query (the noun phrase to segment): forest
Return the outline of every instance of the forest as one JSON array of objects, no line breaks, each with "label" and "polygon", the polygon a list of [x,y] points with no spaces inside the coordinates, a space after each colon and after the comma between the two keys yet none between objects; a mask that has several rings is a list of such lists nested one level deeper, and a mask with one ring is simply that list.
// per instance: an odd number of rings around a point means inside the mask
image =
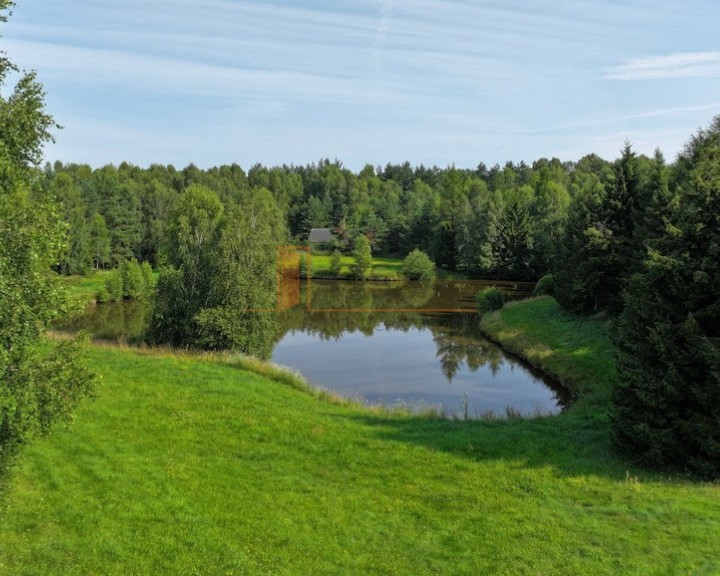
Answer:
[{"label": "forest", "polygon": [[[66,220],[70,223],[70,249],[58,267],[59,273],[82,273],[92,268],[114,266],[131,257],[157,265],[163,230],[175,199],[191,185],[200,185],[214,192],[225,207],[242,206],[252,189],[269,189],[284,218],[289,241],[305,245],[311,228],[329,228],[336,233],[335,247],[349,254],[358,235],[366,236],[375,255],[404,256],[416,248],[424,251],[443,269],[459,270],[470,276],[524,280],[537,279],[550,269],[565,228],[573,198],[599,198],[615,179],[614,164],[591,154],[576,162],[541,159],[530,165],[523,163],[488,168],[481,163],[475,170],[387,164],[384,168],[367,166],[357,174],[343,167],[341,162],[325,160],[306,166],[267,167],[257,164],[246,172],[236,164],[203,170],[191,165],[179,170],[172,166],[153,165],[145,169],[122,163],[93,170],[87,165],[46,164],[41,184],[61,200]],[[653,175],[667,171],[663,158],[635,157],[628,147],[627,154],[639,179],[631,184],[647,192],[654,186]]]}]

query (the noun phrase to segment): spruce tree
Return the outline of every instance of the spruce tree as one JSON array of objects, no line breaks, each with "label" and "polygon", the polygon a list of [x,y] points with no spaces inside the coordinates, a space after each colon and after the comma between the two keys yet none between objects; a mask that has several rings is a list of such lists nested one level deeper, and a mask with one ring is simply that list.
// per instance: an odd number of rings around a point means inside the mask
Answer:
[{"label": "spruce tree", "polygon": [[657,250],[651,250],[642,269],[630,279],[624,299],[624,310],[618,321],[618,368],[622,382],[614,392],[613,426],[617,442],[648,464],[686,469],[708,477],[720,477],[720,282],[720,120],[718,116],[708,130],[700,131],[690,142],[678,161],[679,176],[669,210],[665,238],[656,242]]}]

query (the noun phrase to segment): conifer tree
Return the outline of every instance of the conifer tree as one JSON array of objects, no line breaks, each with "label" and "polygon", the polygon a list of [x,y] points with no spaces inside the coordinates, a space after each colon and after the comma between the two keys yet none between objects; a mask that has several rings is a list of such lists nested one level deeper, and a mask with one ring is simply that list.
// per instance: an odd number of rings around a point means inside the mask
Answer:
[{"label": "conifer tree", "polygon": [[707,477],[720,477],[720,284],[717,280],[720,276],[720,117],[716,117],[708,130],[700,131],[689,143],[678,161],[679,176],[670,207],[669,220],[665,236],[650,252],[641,271],[631,278],[624,299],[624,310],[618,321],[618,368],[622,382],[613,395],[614,405],[613,426],[618,443],[637,455],[646,463],[688,469]]}]

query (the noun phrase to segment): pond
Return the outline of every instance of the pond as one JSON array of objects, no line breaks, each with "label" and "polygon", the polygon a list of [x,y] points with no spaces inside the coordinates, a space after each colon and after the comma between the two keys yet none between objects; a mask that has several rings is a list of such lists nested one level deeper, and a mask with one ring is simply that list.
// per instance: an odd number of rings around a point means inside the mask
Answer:
[{"label": "pond", "polygon": [[[570,400],[565,391],[485,338],[478,329],[478,315],[473,312],[441,312],[437,310],[473,310],[474,295],[489,283],[475,280],[439,280],[433,283],[361,282],[312,280],[310,299],[312,311],[308,311],[306,284],[302,284],[300,305],[278,313],[271,361],[297,369],[311,384],[366,403],[420,410],[431,408],[451,416],[468,417],[504,416],[509,413],[528,415],[559,413]],[[141,337],[149,318],[149,303],[141,301],[127,301],[119,303],[89,306],[85,314],[62,327],[71,330],[84,329],[103,339],[133,340]],[[501,284],[510,297],[527,296],[533,286],[527,284]]]}]

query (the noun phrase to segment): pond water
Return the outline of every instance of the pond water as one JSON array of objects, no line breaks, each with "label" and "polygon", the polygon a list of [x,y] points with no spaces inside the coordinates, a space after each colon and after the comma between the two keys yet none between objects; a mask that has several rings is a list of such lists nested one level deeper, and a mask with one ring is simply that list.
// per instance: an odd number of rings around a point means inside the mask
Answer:
[{"label": "pond water", "polygon": [[[319,311],[308,311],[306,284],[301,288],[301,304],[277,314],[276,332],[273,338],[272,361],[299,370],[311,384],[367,403],[420,409],[433,408],[452,416],[469,417],[502,416],[510,411],[527,415],[559,413],[570,401],[566,392],[482,336],[479,330],[477,314],[468,312],[439,312],[435,310],[473,309],[474,295],[489,283],[481,281],[459,280],[425,283],[320,281],[313,279],[311,289],[311,308]],[[149,304],[141,300],[90,306],[84,315],[65,325],[65,329],[86,329],[99,338],[133,340],[141,337],[149,318]],[[527,284],[500,285],[512,297],[525,297],[533,287]]]}]

